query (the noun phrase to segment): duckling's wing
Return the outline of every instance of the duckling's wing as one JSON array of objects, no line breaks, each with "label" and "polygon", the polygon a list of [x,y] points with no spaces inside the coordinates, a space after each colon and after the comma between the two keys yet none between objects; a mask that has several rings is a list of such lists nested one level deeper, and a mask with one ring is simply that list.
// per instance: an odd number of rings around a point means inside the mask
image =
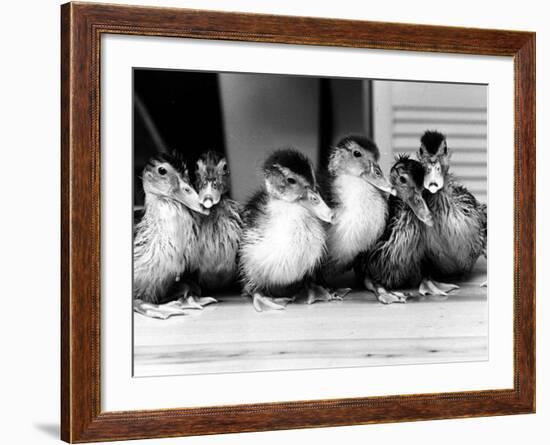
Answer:
[{"label": "duckling's wing", "polygon": [[453,197],[454,202],[460,207],[464,214],[469,216],[477,225],[479,228],[479,242],[482,248],[482,253],[486,258],[487,252],[486,253],[487,243],[487,205],[479,202],[472,193],[470,193],[466,187],[455,182],[452,187]]},{"label": "duckling's wing", "polygon": [[241,228],[243,223],[242,218],[244,209],[241,204],[236,201],[227,198],[226,206],[228,213],[229,217]]},{"label": "duckling's wing", "polygon": [[480,205],[477,200],[472,193],[470,193],[466,187],[461,184],[453,183],[452,186],[452,194],[454,201],[466,207],[476,208]]},{"label": "duckling's wing", "polygon": [[486,250],[487,246],[487,205],[478,201],[473,194],[470,193],[465,187],[460,185],[460,186],[455,187],[455,193],[460,201],[461,206],[469,211],[473,218],[475,218],[479,228],[479,236],[481,245],[483,250],[483,254],[486,258],[487,254]]},{"label": "duckling's wing", "polygon": [[482,225],[480,235],[482,240],[483,246],[483,253],[485,258],[487,258],[487,205],[485,204],[480,204],[480,208],[482,219]]},{"label": "duckling's wing", "polygon": [[266,190],[260,190],[255,193],[248,201],[244,207],[241,212],[243,225],[246,227],[249,227],[255,224],[261,216],[265,215],[265,210],[267,203],[268,198]]},{"label": "duckling's wing", "polygon": [[454,203],[459,206],[463,210],[465,214],[474,214],[480,225],[482,227],[486,230],[487,218],[487,206],[479,202],[472,193],[470,193],[466,187],[456,183],[452,185],[452,195]]}]

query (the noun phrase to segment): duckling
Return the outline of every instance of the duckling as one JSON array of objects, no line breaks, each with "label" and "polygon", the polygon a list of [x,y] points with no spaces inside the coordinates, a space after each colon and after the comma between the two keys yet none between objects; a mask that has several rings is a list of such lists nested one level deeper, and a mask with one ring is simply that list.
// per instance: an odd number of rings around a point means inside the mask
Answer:
[{"label": "duckling", "polygon": [[198,277],[200,286],[209,290],[218,290],[235,283],[238,273],[237,257],[242,228],[242,222],[239,203],[228,198],[227,194],[229,190],[229,170],[226,158],[212,151],[208,151],[199,158],[196,165],[196,178],[195,185],[199,195],[199,200],[203,207],[210,210],[209,215],[198,215],[199,225],[198,239],[199,241],[198,250],[201,254],[198,260]]},{"label": "duckling", "polygon": [[[446,137],[438,131],[426,131],[421,138],[421,143],[417,155],[425,170],[423,185],[425,189],[423,194],[434,220],[434,228],[426,232],[426,246],[427,266],[432,276],[438,279],[444,279],[460,277],[470,272],[480,255],[486,253],[487,225],[486,207],[479,203],[476,199],[466,188],[455,181],[449,170],[450,151],[447,145]],[[439,283],[431,279],[427,279],[421,291],[444,295],[459,286],[452,284]]]},{"label": "duckling", "polygon": [[388,223],[383,234],[369,253],[361,255],[356,264],[356,275],[366,277],[364,281],[365,287],[374,293],[379,301],[386,304],[406,302],[406,297],[403,293],[385,290],[407,287],[417,286],[423,281],[423,266],[425,255],[425,245],[424,238],[425,226],[433,227],[433,219],[425,201],[422,196],[423,189],[424,171],[421,164],[405,155],[400,155],[390,170],[390,181],[395,192],[396,196],[390,196],[388,203],[389,211]]},{"label": "duckling", "polygon": [[263,308],[276,309],[284,309],[286,304],[305,290],[308,295],[308,300],[315,299],[314,293],[323,291],[313,281],[314,276],[325,255],[326,249],[326,235],[323,222],[331,223],[333,214],[318,192],[316,178],[312,164],[308,158],[294,149],[283,149],[275,152],[268,157],[263,166],[265,186],[255,194],[245,207],[243,218],[244,226],[240,250],[240,268],[245,295],[252,296],[254,309],[261,312]]},{"label": "duckling", "polygon": [[[164,319],[173,315],[184,314],[189,305],[184,303],[184,299],[193,292],[192,285],[183,280],[186,275],[197,268],[197,223],[191,212],[209,213],[201,207],[198,195],[190,183],[187,167],[183,161],[172,155],[161,154],[150,159],[143,171],[142,177],[145,196],[144,216],[135,228],[133,260],[134,264],[133,294],[135,311],[147,316]],[[177,295],[183,295],[183,299],[177,299]]]},{"label": "duckling", "polygon": [[[380,154],[377,145],[368,138],[360,136],[350,136],[342,139],[332,150],[329,158],[327,182],[327,195],[334,211],[333,224],[328,227],[327,235],[328,257],[324,269],[325,276],[343,272],[351,267],[360,253],[368,252],[384,232],[388,213],[387,200],[388,193],[393,193],[390,183],[383,174],[378,162]],[[335,291],[335,297],[339,298],[350,289]]]}]

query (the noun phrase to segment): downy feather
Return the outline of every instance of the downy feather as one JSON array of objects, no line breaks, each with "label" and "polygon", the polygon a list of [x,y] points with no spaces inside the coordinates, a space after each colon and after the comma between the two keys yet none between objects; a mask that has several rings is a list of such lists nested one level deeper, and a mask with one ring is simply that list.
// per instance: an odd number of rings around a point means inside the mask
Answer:
[{"label": "downy feather", "polygon": [[164,299],[171,284],[181,274],[195,270],[197,265],[193,251],[197,244],[197,235],[196,222],[188,210],[182,205],[172,200],[153,197],[146,197],[146,211],[142,220],[137,224],[134,245],[133,257],[134,261],[134,297],[139,298],[147,302],[158,303]]},{"label": "downy feather", "polygon": [[338,271],[349,267],[358,254],[369,250],[383,233],[386,225],[388,208],[385,196],[376,188],[362,179],[354,176],[344,174],[335,177],[332,186],[332,196],[335,203],[335,218],[333,223],[328,229],[328,238],[327,242],[330,265]]},{"label": "downy feather", "polygon": [[271,289],[291,286],[302,281],[314,272],[325,252],[325,233],[321,222],[299,203],[267,198],[265,191],[252,200],[245,215],[246,228],[243,235],[240,252],[241,272],[246,292],[250,293],[258,290],[269,293]]}]

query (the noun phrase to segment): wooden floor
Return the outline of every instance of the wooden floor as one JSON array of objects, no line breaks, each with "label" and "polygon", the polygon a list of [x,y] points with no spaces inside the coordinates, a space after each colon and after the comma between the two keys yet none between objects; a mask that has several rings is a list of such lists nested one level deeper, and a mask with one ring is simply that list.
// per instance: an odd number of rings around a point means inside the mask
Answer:
[{"label": "wooden floor", "polygon": [[238,296],[221,296],[219,304],[206,307],[203,311],[189,311],[189,315],[164,320],[150,319],[134,313],[134,376],[143,376],[198,374],[230,372],[323,368],[486,360],[488,356],[488,336],[487,289],[479,286],[486,278],[486,260],[480,260],[467,282],[458,283],[461,287],[444,301],[428,297],[410,300],[405,304],[383,305],[376,302],[373,295],[365,291],[354,291],[343,301],[309,305],[297,303],[289,304],[285,311],[256,312],[248,299]]}]

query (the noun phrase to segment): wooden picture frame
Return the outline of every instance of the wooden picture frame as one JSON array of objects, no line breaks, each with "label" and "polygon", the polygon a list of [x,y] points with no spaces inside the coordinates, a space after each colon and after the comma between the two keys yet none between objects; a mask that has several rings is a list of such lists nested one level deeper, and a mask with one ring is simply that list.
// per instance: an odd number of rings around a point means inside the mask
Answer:
[{"label": "wooden picture frame", "polygon": [[[530,413],[535,412],[535,33],[523,32],[263,15],[69,2],[61,7],[61,124],[62,170],[61,319],[61,437],[68,443],[178,436],[452,418]],[[217,407],[121,412],[102,412],[100,401],[100,281],[100,78],[101,36],[106,33],[259,42],[485,55],[510,56],[514,59],[515,81],[514,302],[514,389],[256,404]]]}]

